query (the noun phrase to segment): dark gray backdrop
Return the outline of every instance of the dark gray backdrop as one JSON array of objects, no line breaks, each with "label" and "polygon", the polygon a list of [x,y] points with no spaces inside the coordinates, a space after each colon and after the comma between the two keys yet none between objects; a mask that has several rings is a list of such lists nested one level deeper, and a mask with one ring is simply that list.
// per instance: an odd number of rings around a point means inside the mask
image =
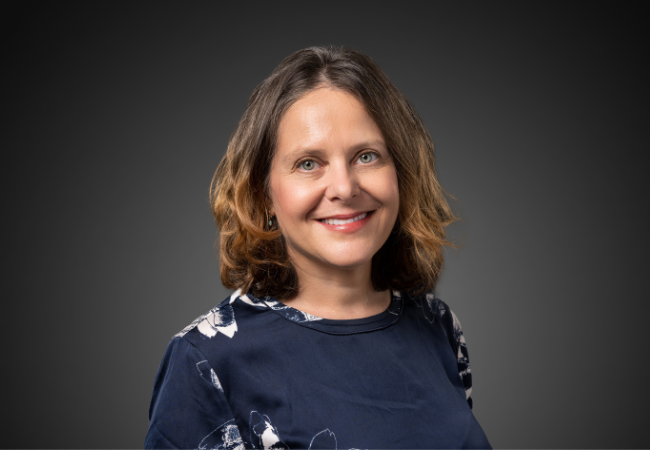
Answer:
[{"label": "dark gray backdrop", "polygon": [[3,447],[140,447],[148,426],[147,409],[156,370],[170,336],[229,294],[220,286],[213,219],[208,204],[207,186],[252,90],[289,53],[310,45],[343,44],[368,52],[414,103],[436,143],[440,179],[462,220],[450,232],[465,247],[449,252],[438,293],[460,316],[468,341],[475,384],[475,414],[496,447],[648,447],[648,338],[644,329],[647,319],[648,190],[642,156],[648,150],[647,25],[640,9],[515,2],[398,2],[381,6],[374,2],[242,2],[238,5],[210,2],[69,4],[4,2],[3,171],[5,175],[5,260],[3,382]]}]

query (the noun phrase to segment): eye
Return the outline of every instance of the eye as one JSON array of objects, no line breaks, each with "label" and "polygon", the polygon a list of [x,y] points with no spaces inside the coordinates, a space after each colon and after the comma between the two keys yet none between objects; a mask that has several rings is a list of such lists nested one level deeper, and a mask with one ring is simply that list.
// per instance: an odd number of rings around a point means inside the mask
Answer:
[{"label": "eye", "polygon": [[311,171],[315,169],[316,167],[316,162],[313,160],[303,160],[299,165],[300,169],[307,171]]},{"label": "eye", "polygon": [[358,161],[362,163],[363,164],[367,164],[372,162],[376,160],[378,156],[374,153],[364,153],[359,156]]}]

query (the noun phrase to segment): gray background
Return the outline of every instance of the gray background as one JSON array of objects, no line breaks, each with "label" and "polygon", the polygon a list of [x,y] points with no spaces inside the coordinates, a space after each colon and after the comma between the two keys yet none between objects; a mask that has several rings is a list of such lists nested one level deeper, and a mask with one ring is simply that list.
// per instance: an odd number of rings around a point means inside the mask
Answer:
[{"label": "gray background", "polygon": [[156,371],[169,337],[228,295],[219,282],[214,226],[207,196],[209,182],[252,90],[289,53],[310,45],[343,44],[368,52],[414,103],[436,143],[440,179],[462,220],[449,231],[463,247],[449,253],[438,293],[461,318],[468,343],[474,377],[475,414],[495,447],[647,447],[648,358],[647,317],[648,189],[643,156],[648,151],[648,53],[645,15],[631,3],[615,8],[523,2],[397,2],[389,4],[332,2],[242,2],[240,6],[215,2],[51,4],[6,2],[2,8],[4,40],[3,126],[5,258],[3,306],[3,447],[141,447],[148,424],[147,410]]}]

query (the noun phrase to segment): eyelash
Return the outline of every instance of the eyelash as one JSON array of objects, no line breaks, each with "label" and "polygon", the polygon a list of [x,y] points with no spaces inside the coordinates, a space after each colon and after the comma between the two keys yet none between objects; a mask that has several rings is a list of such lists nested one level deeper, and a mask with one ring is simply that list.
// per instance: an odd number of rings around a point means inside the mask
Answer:
[{"label": "eyelash", "polygon": [[[356,161],[359,161],[363,155],[368,155],[372,157],[371,161],[366,162],[361,164],[369,164],[377,160],[378,156],[376,153],[372,152],[365,152],[361,154],[360,154]],[[298,167],[303,170],[308,172],[312,171],[316,168],[309,169],[305,168],[303,164],[310,162],[316,164],[318,164],[315,160],[311,159],[306,159],[304,160],[303,160],[298,163]]]}]

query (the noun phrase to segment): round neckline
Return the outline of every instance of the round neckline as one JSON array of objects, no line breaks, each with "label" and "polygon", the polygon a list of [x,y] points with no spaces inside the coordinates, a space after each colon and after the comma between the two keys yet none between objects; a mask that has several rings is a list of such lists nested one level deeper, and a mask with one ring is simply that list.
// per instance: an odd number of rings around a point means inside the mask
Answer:
[{"label": "round neckline", "polygon": [[400,292],[396,291],[391,291],[391,301],[387,309],[380,313],[369,317],[354,319],[328,319],[314,316],[294,308],[283,303],[271,296],[258,297],[249,292],[246,296],[252,301],[257,304],[263,304],[275,313],[287,320],[304,327],[330,334],[343,335],[349,334],[366,333],[386,328],[397,322],[403,309],[403,300]]}]

